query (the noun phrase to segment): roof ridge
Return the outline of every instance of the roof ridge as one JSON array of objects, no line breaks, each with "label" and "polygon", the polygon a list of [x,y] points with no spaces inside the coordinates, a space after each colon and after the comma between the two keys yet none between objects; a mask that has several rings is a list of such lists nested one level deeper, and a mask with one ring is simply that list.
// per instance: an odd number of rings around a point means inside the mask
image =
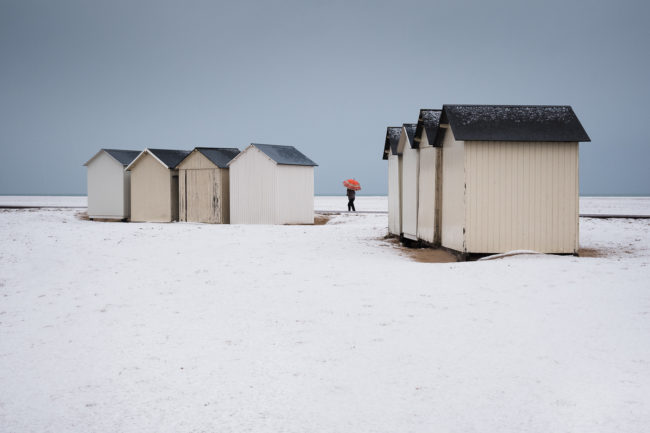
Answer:
[{"label": "roof ridge", "polygon": [[443,108],[447,106],[452,106],[475,107],[504,107],[521,108],[528,107],[543,108],[541,107],[556,108],[561,107],[572,108],[572,105],[542,105],[528,104],[524,105],[510,104],[443,104]]}]

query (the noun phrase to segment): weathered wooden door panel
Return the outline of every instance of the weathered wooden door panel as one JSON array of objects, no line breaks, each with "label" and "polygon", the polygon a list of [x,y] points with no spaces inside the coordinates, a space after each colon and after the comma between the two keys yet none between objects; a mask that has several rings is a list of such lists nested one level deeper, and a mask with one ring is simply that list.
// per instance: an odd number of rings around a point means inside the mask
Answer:
[{"label": "weathered wooden door panel", "polygon": [[187,170],[186,183],[187,211],[187,221],[210,223],[221,223],[219,178],[216,170],[208,169],[202,170]]}]

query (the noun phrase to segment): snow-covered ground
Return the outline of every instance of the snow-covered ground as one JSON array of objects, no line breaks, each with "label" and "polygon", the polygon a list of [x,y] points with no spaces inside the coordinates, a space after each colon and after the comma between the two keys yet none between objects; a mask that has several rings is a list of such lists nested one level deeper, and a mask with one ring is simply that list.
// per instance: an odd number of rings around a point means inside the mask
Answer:
[{"label": "snow-covered ground", "polygon": [[321,226],[271,226],[111,223],[90,222],[77,218],[75,209],[0,210],[0,432],[390,432],[650,432],[650,220],[581,220],[581,246],[598,257],[518,256],[483,262],[434,264],[415,262],[386,240],[386,214],[341,214]]},{"label": "snow-covered ground", "polygon": [[[355,207],[357,211],[371,211],[375,212],[380,211],[387,212],[388,208],[388,203],[387,196],[357,196],[355,199]],[[334,210],[347,211],[347,206],[348,200],[344,193],[342,196],[316,196],[314,200],[314,210],[332,211]]]},{"label": "snow-covered ground", "polygon": [[[587,214],[640,215],[650,215],[650,197],[580,197],[580,213]],[[0,196],[0,206],[44,206],[87,207],[87,196]],[[347,211],[347,199],[343,193],[339,196],[316,196],[314,202],[314,210],[331,211]],[[356,196],[355,205],[358,211],[387,211],[387,196]]]},{"label": "snow-covered ground", "polygon": [[623,214],[628,215],[650,215],[650,197],[580,197],[580,214],[604,214],[619,215]]},{"label": "snow-covered ground", "polygon": [[87,207],[87,196],[0,196],[0,206],[49,206],[76,207]]}]

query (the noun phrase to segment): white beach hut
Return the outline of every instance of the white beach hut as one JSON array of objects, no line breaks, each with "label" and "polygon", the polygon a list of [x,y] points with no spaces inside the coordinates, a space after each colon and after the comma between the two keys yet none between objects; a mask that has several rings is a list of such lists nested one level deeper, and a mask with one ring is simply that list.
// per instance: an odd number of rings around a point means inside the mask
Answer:
[{"label": "white beach hut", "polygon": [[89,219],[113,219],[124,220],[130,218],[130,173],[124,169],[139,155],[140,151],[111,149],[102,149],[84,164],[87,168],[88,212]]},{"label": "white beach hut", "polygon": [[386,136],[383,154],[383,159],[388,161],[388,229],[389,233],[397,236],[401,236],[401,180],[402,160],[401,155],[397,153],[402,127],[387,127]]},{"label": "white beach hut", "polygon": [[545,253],[577,253],[579,244],[578,215],[579,186],[578,181],[578,142],[591,141],[570,106],[443,105],[437,141],[442,148],[442,163],[441,242],[442,246],[459,252],[463,255],[499,253],[515,250],[532,250]]},{"label": "white beach hut", "polygon": [[419,241],[432,246],[440,246],[441,195],[441,149],[437,140],[441,110],[429,109],[421,109],[414,137],[415,144],[419,150],[418,189],[417,237]]},{"label": "white beach hut", "polygon": [[401,186],[401,229],[403,238],[408,239],[417,242],[418,193],[419,181],[419,149],[414,141],[414,136],[417,124],[403,124],[398,144],[397,153],[402,155]]},{"label": "white beach hut", "polygon": [[179,177],[179,221],[186,221],[208,223],[221,223],[228,224],[230,219],[229,188],[229,173],[228,164],[240,151],[235,148],[215,148],[197,147],[177,165]]},{"label": "white beach hut", "polygon": [[293,147],[264,144],[251,144],[229,163],[230,175],[230,224],[314,224],[314,168],[317,164]]},{"label": "white beach hut", "polygon": [[179,194],[179,186],[178,171],[174,168],[191,152],[183,150],[157,149],[144,149],[125,169],[131,172],[131,220],[143,222],[169,222],[178,220],[179,210],[178,202]]}]

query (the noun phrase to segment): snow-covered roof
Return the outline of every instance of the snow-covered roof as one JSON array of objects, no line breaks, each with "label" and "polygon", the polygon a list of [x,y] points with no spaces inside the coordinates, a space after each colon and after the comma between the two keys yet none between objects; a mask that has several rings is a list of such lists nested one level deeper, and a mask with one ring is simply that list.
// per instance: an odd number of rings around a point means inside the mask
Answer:
[{"label": "snow-covered roof", "polygon": [[443,105],[441,123],[449,124],[457,140],[506,141],[590,142],[591,140],[570,106],[499,105]]},{"label": "snow-covered roof", "polygon": [[317,166],[317,164],[292,146],[288,146],[264,144],[253,143],[250,145],[257,148],[278,164],[283,165]]},{"label": "snow-covered roof", "polygon": [[401,127],[387,127],[384,149],[383,154],[383,159],[386,160],[388,159],[389,153],[396,155],[401,131]]},{"label": "snow-covered roof", "polygon": [[198,147],[194,149],[199,152],[203,155],[218,167],[221,168],[227,168],[230,161],[240,153],[240,150],[236,148],[216,148]]},{"label": "snow-covered roof", "polygon": [[128,166],[140,153],[140,151],[134,150],[108,149],[100,149],[100,151],[98,152],[83,165],[86,166],[101,153],[104,152],[113,158],[118,162],[124,166]]},{"label": "snow-covered roof", "polygon": [[415,133],[415,137],[414,140],[418,147],[422,138],[422,132],[426,131],[428,141],[430,146],[440,146],[440,143],[437,143],[437,139],[442,109],[421,109]]},{"label": "snow-covered roof", "polygon": [[417,124],[412,123],[412,124],[408,123],[404,123],[403,127],[406,131],[409,142],[411,148],[418,148],[418,146],[415,142],[414,138],[417,125]]}]

